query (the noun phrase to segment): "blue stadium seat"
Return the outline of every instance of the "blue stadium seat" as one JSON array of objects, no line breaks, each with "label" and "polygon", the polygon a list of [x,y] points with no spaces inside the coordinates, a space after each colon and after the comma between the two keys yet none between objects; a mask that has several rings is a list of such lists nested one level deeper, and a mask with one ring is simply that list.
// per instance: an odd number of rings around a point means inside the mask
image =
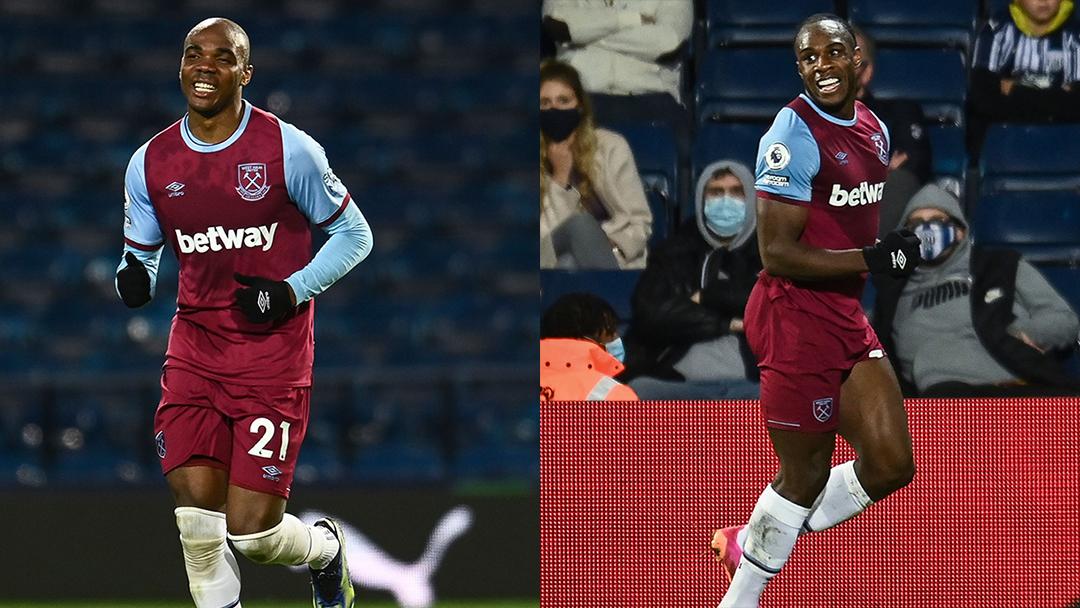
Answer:
[{"label": "blue stadium seat", "polygon": [[1070,305],[1074,311],[1080,312],[1080,267],[1057,264],[1041,264],[1036,267],[1056,290]]},{"label": "blue stadium seat", "polygon": [[933,173],[938,176],[946,176],[955,177],[963,181],[967,166],[967,157],[964,138],[964,130],[958,127],[942,125],[932,125],[927,128],[927,133],[930,139],[933,161]]},{"label": "blue stadium seat", "polygon": [[460,452],[455,460],[455,474],[458,478],[471,479],[482,479],[530,476],[536,476],[538,465],[536,455],[538,446],[526,446],[510,447],[503,445],[479,445],[467,447]]},{"label": "blue stadium seat", "polygon": [[19,485],[27,485],[32,486],[43,485],[47,482],[48,475],[44,467],[40,452],[0,452],[0,487],[9,487]]},{"label": "blue stadium seat", "polygon": [[[726,123],[706,122],[699,125],[693,152],[692,186],[696,184],[700,172],[709,164],[717,160],[732,159],[743,163],[754,173],[758,145],[760,139],[768,129],[768,125],[761,123]],[[692,205],[684,205],[683,216],[687,216]]]},{"label": "blue stadium seat", "polygon": [[613,126],[612,130],[624,136],[629,144],[634,156],[635,163],[643,183],[653,216],[653,229],[651,243],[663,238],[667,235],[667,228],[676,211],[678,164],[677,148],[673,131],[670,127],[660,124],[621,124]]},{"label": "blue stadium seat", "polygon": [[603,298],[614,308],[621,321],[627,321],[631,318],[630,299],[641,271],[616,270],[612,271],[581,271],[545,270],[540,273],[541,293],[541,311],[544,311],[561,296],[568,293],[583,292],[592,293]]},{"label": "blue stadium seat", "polygon": [[775,3],[759,3],[740,0],[708,0],[705,7],[705,23],[709,47],[757,45],[790,45],[797,26],[804,18],[815,13],[832,12],[836,10],[832,0],[791,0]]},{"label": "blue stadium seat", "polygon": [[341,481],[347,477],[346,467],[342,464],[336,445],[331,446],[316,444],[305,439],[303,447],[298,458],[295,476],[296,482],[302,484],[309,484]]},{"label": "blue stadium seat", "polygon": [[979,6],[978,0],[953,0],[946,2],[935,0],[848,0],[848,15],[851,22],[861,27],[881,45],[931,46],[956,48],[966,50],[970,41]]},{"label": "blue stadium seat", "polygon": [[912,49],[880,48],[877,54],[873,89],[876,96],[884,99],[899,98],[915,100],[921,104],[928,120],[955,126],[964,126],[963,114],[966,91],[966,72],[963,54],[959,51],[950,49]]},{"label": "blue stadium seat", "polygon": [[363,482],[397,483],[434,482],[442,479],[446,472],[442,455],[433,446],[425,444],[386,443],[361,448],[352,463],[352,475],[355,480]]},{"label": "blue stadium seat", "polygon": [[1040,125],[994,124],[989,127],[980,157],[981,181],[980,191],[985,194],[1001,191],[1021,191],[1066,190],[1080,188],[1080,164],[1076,163],[1080,156],[1080,125]]},{"label": "blue stadium seat", "polygon": [[802,85],[796,71],[795,58],[789,44],[781,47],[715,49],[707,51],[699,63],[696,96],[699,124],[709,121],[728,121],[747,120],[770,121],[780,109],[802,91]]},{"label": "blue stadium seat", "polygon": [[973,235],[983,245],[1002,245],[1021,251],[1031,262],[1080,262],[1080,194],[1075,192],[1047,191],[1043,192],[1002,192],[981,197],[976,209],[972,226]]}]

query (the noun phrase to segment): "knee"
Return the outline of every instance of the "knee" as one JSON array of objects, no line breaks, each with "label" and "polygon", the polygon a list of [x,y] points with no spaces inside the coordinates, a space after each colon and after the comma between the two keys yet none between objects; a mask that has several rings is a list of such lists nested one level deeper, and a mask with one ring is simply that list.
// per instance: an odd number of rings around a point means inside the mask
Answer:
[{"label": "knee", "polygon": [[265,564],[274,563],[280,554],[281,544],[279,536],[281,524],[277,525],[265,530],[252,533],[233,532],[230,523],[230,530],[228,537],[234,548],[252,562],[259,564]]},{"label": "knee", "polygon": [[178,507],[174,511],[186,562],[196,570],[208,567],[214,562],[225,545],[226,537],[226,525],[224,513],[217,512],[194,507]]},{"label": "knee", "polygon": [[903,488],[911,483],[914,479],[916,470],[914,460],[909,456],[905,462],[894,471],[893,481],[897,489]]},{"label": "knee", "polygon": [[913,481],[915,474],[915,466],[912,454],[908,451],[885,458],[880,458],[864,464],[862,468],[868,478],[866,482],[868,494],[876,501],[908,485]]}]

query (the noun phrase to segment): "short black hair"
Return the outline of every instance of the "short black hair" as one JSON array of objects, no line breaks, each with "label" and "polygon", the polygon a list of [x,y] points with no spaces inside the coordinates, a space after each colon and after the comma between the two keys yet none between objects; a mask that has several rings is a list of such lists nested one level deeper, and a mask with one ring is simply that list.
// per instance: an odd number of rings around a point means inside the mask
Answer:
[{"label": "short black hair", "polygon": [[848,38],[847,43],[848,41],[852,50],[857,46],[856,37],[851,25],[844,19],[832,13],[816,13],[802,21],[796,31],[795,39],[793,45],[797,43],[798,35],[808,26],[827,21],[834,21],[841,24]]},{"label": "short black hair", "polygon": [[540,335],[542,339],[552,338],[597,339],[607,331],[616,331],[618,323],[618,317],[612,306],[602,298],[590,293],[570,293],[559,297],[544,313],[541,319]]}]

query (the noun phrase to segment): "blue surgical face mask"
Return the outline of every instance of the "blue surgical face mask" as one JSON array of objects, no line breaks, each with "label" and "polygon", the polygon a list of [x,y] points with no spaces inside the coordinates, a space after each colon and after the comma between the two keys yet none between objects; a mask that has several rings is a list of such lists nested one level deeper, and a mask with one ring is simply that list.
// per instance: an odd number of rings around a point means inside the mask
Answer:
[{"label": "blue surgical face mask", "polygon": [[711,230],[721,237],[731,237],[738,233],[744,224],[746,217],[746,205],[744,201],[729,195],[710,197],[705,199],[703,208],[706,225]]},{"label": "blue surgical face mask", "polygon": [[935,265],[944,261],[948,256],[943,254],[957,242],[957,226],[954,222],[939,220],[932,220],[915,224],[911,229],[920,240],[920,252],[925,264]]},{"label": "blue surgical face mask", "polygon": [[605,344],[605,348],[610,355],[617,359],[620,363],[624,362],[625,356],[625,351],[621,337],[618,337],[613,340]]}]

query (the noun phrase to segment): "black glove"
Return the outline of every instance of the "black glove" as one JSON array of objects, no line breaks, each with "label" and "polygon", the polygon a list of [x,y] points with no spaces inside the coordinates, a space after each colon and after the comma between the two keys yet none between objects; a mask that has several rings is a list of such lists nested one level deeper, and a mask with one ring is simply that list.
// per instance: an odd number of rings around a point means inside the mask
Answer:
[{"label": "black glove", "polygon": [[151,300],[150,285],[150,278],[148,272],[142,262],[128,250],[125,255],[126,266],[117,273],[116,277],[118,290],[123,303],[130,308],[138,308]]},{"label": "black glove", "polygon": [[911,230],[901,229],[887,233],[884,239],[872,246],[864,247],[862,250],[867,267],[872,274],[887,274],[894,277],[908,277],[922,261],[920,254],[920,240]]},{"label": "black glove", "polygon": [[264,323],[274,321],[284,316],[294,308],[290,295],[291,289],[285,281],[276,281],[261,277],[249,276],[234,273],[234,279],[238,282],[249,287],[237,289],[234,293],[237,304],[250,322],[255,323]]}]

